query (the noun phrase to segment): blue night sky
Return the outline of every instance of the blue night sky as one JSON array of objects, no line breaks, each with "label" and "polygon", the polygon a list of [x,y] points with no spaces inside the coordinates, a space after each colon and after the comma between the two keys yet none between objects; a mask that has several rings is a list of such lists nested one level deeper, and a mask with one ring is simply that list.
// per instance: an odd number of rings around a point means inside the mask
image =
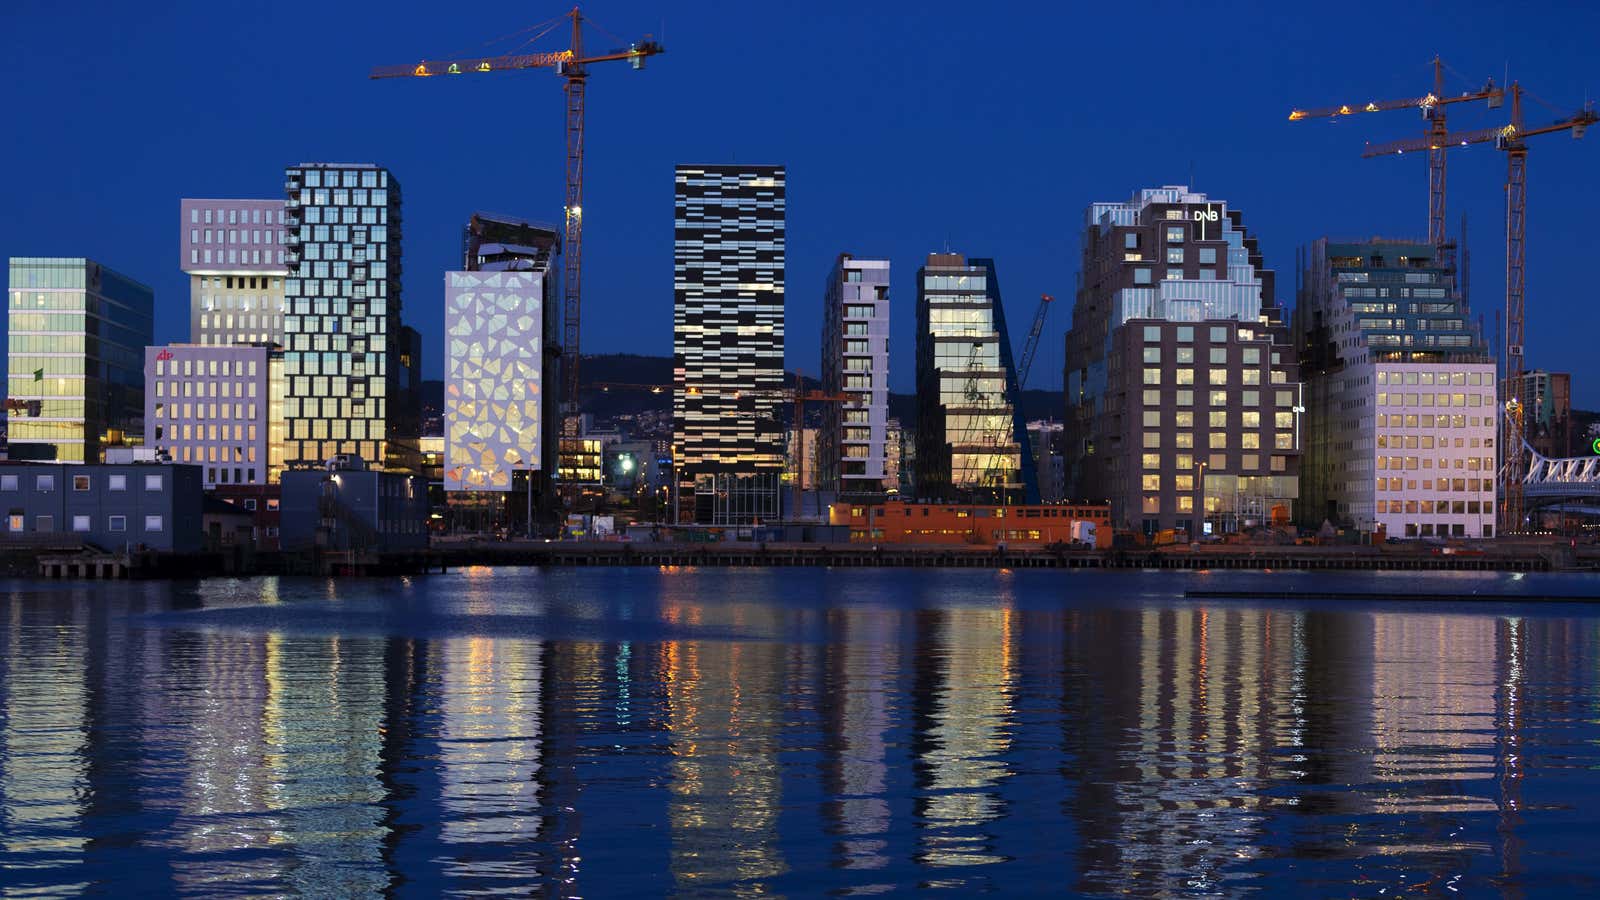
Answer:
[{"label": "blue night sky", "polygon": [[[996,259],[1018,349],[1040,292],[1058,296],[1029,386],[1059,389],[1084,207],[1094,200],[1125,200],[1137,187],[1186,182],[1241,209],[1279,277],[1279,300],[1292,301],[1294,248],[1320,235],[1422,237],[1427,229],[1424,156],[1361,160],[1362,143],[1419,134],[1414,112],[1289,124],[1289,108],[1424,94],[1436,51],[1458,72],[1446,86],[1455,93],[1509,72],[1541,100],[1527,106],[1530,125],[1557,119],[1600,90],[1593,36],[1600,33],[1600,9],[1477,4],[960,4],[938,1],[916,6],[851,3],[593,3],[585,12],[623,40],[654,32],[668,51],[639,73],[620,63],[597,67],[589,83],[584,351],[671,354],[672,165],[684,162],[776,162],[789,166],[787,365],[817,373],[823,277],[838,251],[891,258],[896,282],[892,386],[909,391],[913,379],[914,271],[928,251],[945,248]],[[157,341],[186,340],[187,283],[178,266],[180,197],[281,197],[283,165],[303,161],[372,161],[389,167],[404,185],[404,317],[427,335],[426,374],[440,375],[442,272],[459,265],[460,227],[475,208],[557,222],[562,202],[562,95],[551,71],[370,82],[370,66],[516,46],[484,43],[565,11],[564,4],[528,2],[140,3],[7,0],[0,9],[0,77],[6,122],[0,256],[90,255],[157,290]],[[1594,236],[1579,225],[1600,202],[1600,139],[1535,138],[1529,160],[1528,359],[1533,366],[1575,372],[1575,404],[1600,408],[1600,384],[1582,364],[1600,317],[1592,300]],[[1504,296],[1504,156],[1484,145],[1451,154],[1449,223],[1471,215],[1473,308],[1492,325]],[[1506,112],[1455,107],[1453,129],[1497,125]],[[622,44],[591,32],[591,50]]]}]

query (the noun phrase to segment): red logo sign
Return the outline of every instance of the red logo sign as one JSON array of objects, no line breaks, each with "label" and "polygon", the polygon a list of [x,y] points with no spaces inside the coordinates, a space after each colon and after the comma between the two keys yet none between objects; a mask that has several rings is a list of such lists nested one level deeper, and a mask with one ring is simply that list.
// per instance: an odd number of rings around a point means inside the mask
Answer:
[{"label": "red logo sign", "polygon": [[159,352],[155,358],[159,361],[165,361],[173,359],[173,354],[168,350],[164,349]]}]

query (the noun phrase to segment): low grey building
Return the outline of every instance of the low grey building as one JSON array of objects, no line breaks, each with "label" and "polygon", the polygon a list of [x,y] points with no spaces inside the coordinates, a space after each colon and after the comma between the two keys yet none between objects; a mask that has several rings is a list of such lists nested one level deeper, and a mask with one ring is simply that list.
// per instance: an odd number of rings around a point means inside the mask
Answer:
[{"label": "low grey building", "polygon": [[5,518],[0,543],[86,543],[106,550],[141,549],[172,553],[199,553],[205,548],[202,521],[204,504],[203,473],[199,466],[163,464],[108,465],[17,464],[0,466],[0,503],[4,508]]},{"label": "low grey building", "polygon": [[329,461],[323,468],[284,471],[281,481],[280,545],[284,551],[325,550],[382,552],[427,548],[429,540],[427,526],[430,508],[426,480],[420,476],[370,470],[359,456],[341,456]]}]

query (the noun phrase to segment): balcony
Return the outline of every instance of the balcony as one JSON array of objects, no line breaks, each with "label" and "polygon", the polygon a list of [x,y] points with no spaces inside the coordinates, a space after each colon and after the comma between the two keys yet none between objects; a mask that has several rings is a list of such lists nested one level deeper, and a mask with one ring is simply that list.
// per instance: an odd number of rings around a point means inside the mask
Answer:
[{"label": "balcony", "polygon": [[291,197],[285,201],[285,209],[292,210],[300,209],[302,204],[299,200],[293,197]]},{"label": "balcony", "polygon": [[300,190],[302,186],[300,180],[296,178],[291,178],[285,180],[284,187],[286,192],[295,192]]},{"label": "balcony", "polygon": [[290,228],[298,228],[301,224],[301,220],[299,216],[290,215],[286,217],[285,222],[286,226]]}]

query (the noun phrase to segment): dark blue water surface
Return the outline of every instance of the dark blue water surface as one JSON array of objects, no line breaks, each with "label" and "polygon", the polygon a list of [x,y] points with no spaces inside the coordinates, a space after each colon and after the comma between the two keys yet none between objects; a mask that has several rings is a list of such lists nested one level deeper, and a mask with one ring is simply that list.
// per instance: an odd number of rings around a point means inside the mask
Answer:
[{"label": "dark blue water surface", "polygon": [[[1567,576],[1094,573],[903,570],[594,570],[481,569],[399,580],[271,579],[177,583],[0,582],[0,894],[129,895],[817,895],[924,891],[1166,896],[1576,896],[1600,890],[1600,605],[1508,602],[1405,603],[1405,592],[1600,594],[1600,582]],[[1281,590],[1283,601],[1183,600],[1185,589]],[[1293,601],[1310,588],[1389,592],[1395,602]]]}]

